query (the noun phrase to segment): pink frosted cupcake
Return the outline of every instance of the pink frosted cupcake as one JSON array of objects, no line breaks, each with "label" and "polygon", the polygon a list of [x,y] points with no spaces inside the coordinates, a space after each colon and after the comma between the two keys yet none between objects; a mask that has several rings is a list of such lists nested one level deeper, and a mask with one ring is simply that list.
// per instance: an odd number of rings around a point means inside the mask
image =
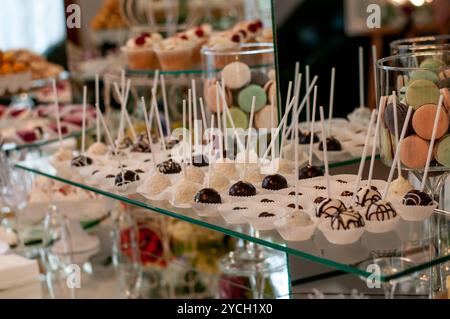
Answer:
[{"label": "pink frosted cupcake", "polygon": [[142,33],[142,34],[134,38],[129,39],[124,47],[122,47],[122,51],[126,54],[128,67],[133,70],[150,70],[159,68],[158,61],[154,49],[157,44],[161,42],[162,38],[159,33]]},{"label": "pink frosted cupcake", "polygon": [[195,47],[195,41],[190,41],[187,36],[183,35],[169,38],[162,41],[155,49],[159,62],[163,71],[172,71],[187,70],[192,68],[193,66],[192,54]]}]

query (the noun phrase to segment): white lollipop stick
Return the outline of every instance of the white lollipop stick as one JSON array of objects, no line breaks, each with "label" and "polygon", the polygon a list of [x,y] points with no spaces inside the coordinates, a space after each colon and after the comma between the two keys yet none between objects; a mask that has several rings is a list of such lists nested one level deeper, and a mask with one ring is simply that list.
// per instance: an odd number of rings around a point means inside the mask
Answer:
[{"label": "white lollipop stick", "polygon": [[[282,120],[279,125],[275,134],[275,139],[272,140],[262,159],[263,162],[266,159],[268,154],[270,150],[274,145],[276,139],[277,139],[282,127],[283,121],[283,119],[286,120],[289,113],[291,109],[295,102],[295,97],[294,97],[286,110]],[[306,103],[307,98],[311,93],[316,82],[318,78],[319,77],[315,76],[312,81],[310,86],[299,107],[297,113],[293,115],[297,119],[303,108]],[[290,131],[293,128],[292,125],[286,133],[286,135],[289,135]]]},{"label": "white lollipop stick", "polygon": [[187,100],[183,99],[183,148],[182,146],[183,153],[182,168],[183,176],[186,177],[186,163],[187,159],[186,152],[186,146],[187,136],[186,127],[187,123],[186,114],[187,113],[186,108],[186,101]]},{"label": "white lollipop stick", "polygon": [[[397,101],[396,92],[394,91],[392,92],[393,98],[393,110],[394,120],[395,140],[395,141],[398,146],[399,139],[398,120],[398,116]],[[397,161],[398,178],[402,176],[401,168],[401,164],[400,161]]]},{"label": "white lollipop stick", "polygon": [[[298,122],[298,118],[295,118],[294,121],[294,153],[295,151],[294,158],[294,166],[295,190],[294,188],[295,194],[295,209],[299,208],[298,207],[298,175],[297,171],[299,166],[298,151],[298,139],[299,131]],[[294,112],[292,113],[296,114],[297,112],[296,106],[294,108]]]},{"label": "white lollipop stick", "polygon": [[331,71],[331,80],[330,95],[329,104],[328,129],[327,134],[330,138],[331,137],[332,121],[333,116],[334,98],[335,81],[335,77],[336,69],[333,67]]},{"label": "white lollipop stick", "polygon": [[[283,158],[283,150],[285,142],[286,134],[286,123],[285,121],[282,127],[281,143],[280,148],[280,158]],[[286,97],[285,112],[286,112],[289,102],[291,98],[292,85],[292,81],[289,81],[288,87],[287,98]]]},{"label": "white lollipop stick", "polygon": [[297,61],[295,64],[294,82],[294,88],[297,83],[298,81],[298,76],[300,72],[300,63]]},{"label": "white lollipop stick", "polygon": [[189,148],[188,150],[189,162],[191,166],[193,164],[192,147],[192,119],[191,121],[192,113],[192,92],[190,88],[188,91],[188,126],[189,138],[188,136],[189,144]]},{"label": "white lollipop stick", "polygon": [[360,107],[362,107],[365,105],[364,100],[364,77],[363,58],[363,48],[361,45],[359,48],[359,93],[360,103]]},{"label": "white lollipop stick", "polygon": [[[325,173],[327,192],[327,198],[331,198],[330,180],[329,173],[328,159],[327,148],[327,143],[323,143],[324,162],[325,168]],[[322,140],[325,142],[327,137],[325,129],[324,118],[324,113],[323,106],[321,106],[320,109],[320,114],[322,129]]]},{"label": "white lollipop stick", "polygon": [[156,167],[156,160],[155,155],[152,148],[152,141],[151,132],[150,128],[148,115],[144,97],[142,95],[141,99],[141,103],[143,110],[144,117],[147,135],[148,137],[150,150],[152,157],[153,166]]},{"label": "white lollipop stick", "polygon": [[120,142],[123,138],[123,132],[125,123],[124,122],[124,107],[123,103],[125,92],[125,72],[122,68],[121,75],[121,86],[120,93],[117,93],[117,89],[116,92],[119,98],[119,101],[121,105],[120,120],[118,134],[118,141]]},{"label": "white lollipop stick", "polygon": [[159,112],[157,108],[156,101],[156,91],[153,91],[152,94],[152,106],[156,115],[156,117],[159,133],[164,153],[166,151],[166,147],[165,138],[163,132],[162,125]]},{"label": "white lollipop stick", "polygon": [[[100,101],[99,84],[99,75],[97,74],[95,74],[95,103],[96,105],[100,105]],[[100,121],[100,120],[98,117],[98,113],[97,115],[96,120],[96,139],[98,143],[101,141]]]},{"label": "white lollipop stick", "polygon": [[[275,116],[274,112],[275,108],[274,103],[274,97],[272,94],[271,99],[271,111],[270,118],[271,126],[270,130],[271,134],[271,138],[272,138],[274,134],[275,120]],[[273,150],[271,153],[272,160],[272,164],[274,164],[275,158],[275,153]]]},{"label": "white lollipop stick", "polygon": [[83,154],[85,153],[86,127],[86,115],[87,95],[87,87],[85,86],[83,86],[83,91],[82,118],[82,135],[81,144],[82,142],[81,149],[81,154]]},{"label": "white lollipop stick", "polygon": [[221,114],[221,112],[219,108],[220,101],[219,96],[219,90],[220,90],[218,82],[216,82],[216,100],[217,112],[218,120],[217,118],[218,123],[219,139],[219,146],[220,158],[224,159],[224,155],[223,134],[223,130],[225,130],[225,127],[222,131],[222,127],[221,118],[225,116],[224,111],[223,109]]},{"label": "white lollipop stick", "polygon": [[[310,69],[309,65],[306,65],[305,69],[306,83],[306,91],[308,90],[310,83]],[[308,96],[306,107],[306,121],[309,122],[310,120],[310,113],[311,109],[310,104],[310,97]]]},{"label": "white lollipop stick", "polygon": [[[299,104],[299,98],[301,87],[302,77],[302,73],[298,74],[298,75],[294,84],[294,106],[293,111],[294,109],[294,116],[292,116],[291,121],[290,128],[294,129],[294,120],[297,119],[298,121],[299,113],[297,113]],[[292,132],[289,133],[292,134]],[[293,137],[292,135],[291,138]]]},{"label": "white lollipop stick", "polygon": [[354,192],[353,193],[352,200],[355,201],[358,190],[359,189],[363,171],[368,149],[368,145],[369,143],[373,125],[375,121],[376,115],[376,110],[373,110],[371,114],[368,130],[366,134],[363,151],[362,154],[357,177],[355,184]]},{"label": "white lollipop stick", "polygon": [[56,83],[55,79],[52,79],[52,84],[55,109],[56,111],[57,129],[58,133],[59,147],[62,148],[62,143],[63,143],[62,139],[61,120],[59,107],[58,96],[57,92]]},{"label": "white lollipop stick", "polygon": [[163,74],[161,74],[160,77],[162,93],[163,103],[164,110],[165,122],[167,132],[166,132],[169,137],[171,129],[169,110],[168,112],[168,106],[166,90],[165,82],[165,78]]},{"label": "white lollipop stick", "polygon": [[436,133],[441,111],[443,100],[443,95],[441,95],[439,99],[438,105],[433,127],[432,134],[428,151],[426,165],[424,171],[422,180],[420,188],[420,191],[424,191],[426,183],[429,170],[430,164],[432,158],[434,147],[436,137]]},{"label": "white lollipop stick", "polygon": [[156,71],[155,69],[154,77],[154,81],[151,91],[153,91],[157,92],[158,83],[159,77],[159,73],[160,73],[158,69]]},{"label": "white lollipop stick", "polygon": [[391,183],[393,178],[394,172],[396,168],[396,163],[399,159],[401,144],[406,134],[409,124],[409,122],[413,109],[411,105],[408,109],[404,124],[402,130],[401,134],[399,138],[399,143],[397,146],[394,158],[392,164],[387,182],[387,183],[383,192],[382,199],[386,199]]},{"label": "white lollipop stick", "polygon": [[377,120],[375,130],[375,134],[373,143],[372,148],[371,159],[367,184],[367,187],[370,187],[371,185],[374,167],[378,138],[381,122],[381,114],[382,116],[381,108],[384,102],[384,99],[380,99],[379,111],[377,116]]},{"label": "white lollipop stick", "polygon": [[[235,124],[227,105],[225,97],[225,92],[223,91],[223,87],[222,87],[219,92],[220,92],[222,99],[222,105],[225,113],[231,125],[233,133],[235,136],[239,150],[240,151],[245,150],[245,147],[240,139],[238,134],[237,133]],[[226,120],[223,116],[224,128],[224,146],[227,151],[228,142],[227,137],[227,129]]]},{"label": "white lollipop stick", "polygon": [[[305,95],[297,111],[297,114],[293,115],[297,118],[298,118],[302,111],[306,103],[306,100],[313,90],[313,88],[316,83],[318,79],[318,76],[315,76],[312,81],[309,87],[308,91]],[[289,135],[293,129],[293,126],[290,126],[286,133],[287,136],[290,136]]]},{"label": "white lollipop stick", "polygon": [[249,161],[249,150],[251,143],[252,126],[254,114],[255,112],[256,98],[254,95],[252,99],[249,127],[247,133],[247,142],[245,150],[245,154],[244,165],[242,174],[243,174],[242,180],[244,180],[246,175],[247,165],[248,159]]},{"label": "white lollipop stick", "polygon": [[115,152],[116,148],[110,132],[108,128],[102,113],[101,113],[100,109],[98,105],[96,105],[96,108],[100,118],[100,120],[103,126],[103,128],[107,137],[108,141],[111,146],[113,151]]},{"label": "white lollipop stick", "polygon": [[213,155],[214,145],[213,141],[214,135],[214,122],[215,118],[214,114],[211,115],[210,138],[210,148],[208,166],[207,186],[209,189],[211,186],[212,165],[213,160],[214,156]]},{"label": "white lollipop stick", "polygon": [[314,140],[314,127],[316,111],[317,93],[317,86],[314,86],[313,105],[312,113],[312,117],[310,123],[310,140],[309,159],[309,164],[311,167],[312,163],[313,148]]},{"label": "white lollipop stick", "polygon": [[208,127],[206,120],[206,116],[204,104],[203,99],[202,97],[199,98],[201,114],[204,129],[205,131]]},{"label": "white lollipop stick", "polygon": [[196,146],[200,144],[201,144],[200,139],[200,129],[198,126],[198,120],[197,103],[196,86],[195,79],[191,79],[192,93],[193,113],[194,134],[194,145]]},{"label": "white lollipop stick", "polygon": [[[129,79],[127,82],[125,97],[120,97],[123,110],[122,112],[124,118],[127,122],[127,124],[129,127],[131,131],[132,136],[135,141],[137,140],[137,135],[131,120],[128,113],[126,106],[128,101],[129,93],[131,82]],[[114,83],[114,87],[116,92],[116,94],[120,95],[119,89],[117,83]],[[123,139],[123,131],[121,134],[121,135]],[[123,130],[124,130],[124,125],[122,129]]]},{"label": "white lollipop stick", "polygon": [[372,51],[373,69],[374,83],[375,101],[375,105],[376,105],[378,100],[377,95],[378,86],[377,85],[377,69],[376,65],[377,57],[377,50],[375,45],[372,45]]}]

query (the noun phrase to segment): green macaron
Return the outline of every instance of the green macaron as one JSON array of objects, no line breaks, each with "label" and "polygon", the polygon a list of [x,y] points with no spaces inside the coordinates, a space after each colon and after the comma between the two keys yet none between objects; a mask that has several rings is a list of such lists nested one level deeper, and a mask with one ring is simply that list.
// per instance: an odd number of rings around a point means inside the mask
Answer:
[{"label": "green macaron", "polygon": [[[247,114],[240,109],[236,107],[231,107],[229,110],[235,126],[235,128],[248,129],[249,125],[249,119]],[[229,120],[227,116],[227,126],[228,128],[232,128],[231,122]]]},{"label": "green macaron", "polygon": [[445,65],[445,63],[440,60],[432,58],[424,60],[420,64],[420,68],[431,69],[437,69]]},{"label": "green macaron", "polygon": [[450,134],[447,134],[437,141],[434,150],[434,155],[436,160],[442,165],[448,167],[450,167]]},{"label": "green macaron", "polygon": [[421,106],[428,103],[432,103],[437,104],[439,100],[440,92],[438,87],[431,81],[421,79],[410,82],[406,91],[406,101],[408,105],[412,106],[415,110]]},{"label": "green macaron", "polygon": [[428,70],[415,70],[417,71],[412,71],[410,75],[410,79],[411,83],[412,81],[421,79],[430,81],[436,84],[438,83],[439,79],[436,73]]},{"label": "green macaron", "polygon": [[257,112],[265,106],[267,102],[267,96],[265,90],[260,86],[252,84],[248,86],[241,90],[238,96],[238,103],[240,108],[245,112],[250,113],[251,111],[252,101],[254,95],[256,99],[255,102],[255,112]]}]

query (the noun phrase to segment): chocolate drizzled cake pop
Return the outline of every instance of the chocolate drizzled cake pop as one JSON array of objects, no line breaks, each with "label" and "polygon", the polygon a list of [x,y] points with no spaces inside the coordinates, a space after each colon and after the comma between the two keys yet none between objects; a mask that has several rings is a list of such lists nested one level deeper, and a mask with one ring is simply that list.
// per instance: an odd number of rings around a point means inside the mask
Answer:
[{"label": "chocolate drizzled cake pop", "polygon": [[251,196],[255,196],[256,194],[256,188],[250,183],[242,181],[239,181],[232,185],[229,190],[229,195],[232,196],[242,197]]},{"label": "chocolate drizzled cake pop", "polygon": [[179,164],[171,159],[169,159],[157,165],[158,171],[164,174],[175,174],[180,173],[182,169],[181,168],[180,164]]},{"label": "chocolate drizzled cake pop", "polygon": [[433,205],[433,201],[431,197],[427,194],[418,190],[412,190],[408,192],[407,192],[403,198],[402,203],[407,206],[429,206]]},{"label": "chocolate drizzled cake pop", "polygon": [[140,180],[139,174],[134,171],[130,170],[126,170],[121,172],[115,176],[115,186],[116,186],[120,187]]},{"label": "chocolate drizzled cake pop", "polygon": [[[341,144],[336,138],[332,137],[327,137],[326,139],[327,151],[342,151],[342,146]],[[319,150],[323,151],[323,142],[321,141],[319,145]]]},{"label": "chocolate drizzled cake pop", "polygon": [[359,228],[364,227],[365,224],[363,218],[359,213],[355,211],[350,207],[350,208],[344,210],[336,213],[330,216],[330,224],[332,230],[347,230]]},{"label": "chocolate drizzled cake pop", "polygon": [[369,204],[374,203],[382,199],[382,196],[374,186],[369,187],[364,187],[359,189],[356,195],[356,199],[355,203],[361,207],[365,207]]},{"label": "chocolate drizzled cake pop", "polygon": [[286,178],[279,174],[272,174],[274,175],[269,175],[264,178],[262,182],[262,188],[270,190],[277,190],[284,189],[288,187],[288,184]]},{"label": "chocolate drizzled cake pop", "polygon": [[317,177],[324,176],[324,173],[322,169],[316,166],[310,165],[306,165],[299,170],[299,173],[298,178],[301,179],[307,179]]},{"label": "chocolate drizzled cake pop", "polygon": [[74,167],[83,167],[88,166],[93,164],[93,160],[91,158],[84,155],[80,155],[75,157],[71,160],[71,166]]},{"label": "chocolate drizzled cake pop", "polygon": [[218,204],[222,203],[222,200],[220,194],[215,190],[211,188],[204,188],[197,192],[194,198],[195,203],[212,204]]},{"label": "chocolate drizzled cake pop", "polygon": [[349,197],[353,196],[353,192],[346,190],[344,191],[340,194],[340,196],[345,197]]},{"label": "chocolate drizzled cake pop", "polygon": [[[306,145],[306,144],[310,144],[311,136],[311,132],[309,131],[305,132],[299,131],[299,137],[298,135],[299,140],[299,144]],[[320,139],[319,139],[318,135],[314,133],[313,136],[313,143],[318,143]]]},{"label": "chocolate drizzled cake pop", "polygon": [[385,200],[380,200],[378,201],[370,204],[367,209],[365,215],[366,220],[371,221],[382,221],[389,220],[396,217],[397,213],[393,207],[392,204]]},{"label": "chocolate drizzled cake pop", "polygon": [[346,208],[343,202],[337,199],[331,199],[329,198],[322,201],[321,200],[319,207],[317,208],[316,215],[318,218],[322,217],[327,218],[331,217],[335,214],[345,210]]}]

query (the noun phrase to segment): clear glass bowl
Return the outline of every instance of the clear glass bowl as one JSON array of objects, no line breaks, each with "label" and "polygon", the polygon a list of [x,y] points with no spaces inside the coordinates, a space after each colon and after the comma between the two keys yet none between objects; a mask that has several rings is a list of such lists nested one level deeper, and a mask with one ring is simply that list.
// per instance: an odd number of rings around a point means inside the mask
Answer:
[{"label": "clear glass bowl", "polygon": [[450,35],[441,35],[418,37],[401,39],[390,42],[390,49],[392,55],[400,54],[415,53],[429,51],[450,50]]},{"label": "clear glass bowl", "polygon": [[[380,128],[380,150],[382,161],[390,167],[396,151],[396,142],[392,92],[396,91],[397,101],[398,137],[402,129],[408,106],[413,106],[413,113],[411,117],[408,130],[404,140],[405,150],[400,152],[400,160],[404,169],[422,171],[425,165],[424,160],[426,160],[436,108],[428,104],[438,105],[439,95],[444,94],[444,104],[441,110],[445,118],[443,124],[439,126],[434,148],[439,147],[439,143],[446,137],[450,140],[450,130],[444,122],[448,122],[448,114],[450,107],[449,93],[450,59],[450,51],[437,51],[433,52],[427,52],[406,54],[387,57],[377,61],[377,70],[378,86],[377,95],[382,114],[382,120]],[[436,161],[437,158],[432,160],[429,171],[443,171],[450,170],[450,164],[442,165],[443,160]]]}]

